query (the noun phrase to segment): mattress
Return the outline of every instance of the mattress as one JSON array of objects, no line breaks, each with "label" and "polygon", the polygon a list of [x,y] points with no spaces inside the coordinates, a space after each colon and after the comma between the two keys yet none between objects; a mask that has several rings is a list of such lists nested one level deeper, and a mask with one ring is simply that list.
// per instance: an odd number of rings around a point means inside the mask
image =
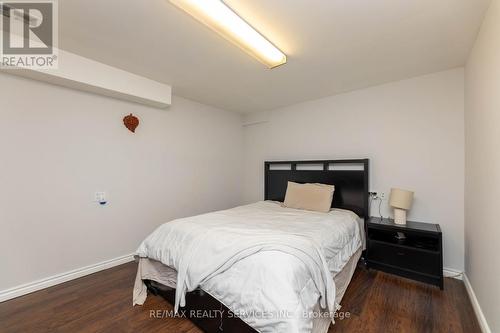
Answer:
[{"label": "mattress", "polygon": [[[143,304],[147,291],[141,280],[150,279],[168,286],[175,285],[177,293],[183,287],[187,292],[199,286],[234,312],[252,327],[261,332],[325,332],[331,319],[318,320],[308,314],[328,308],[330,313],[335,312],[331,305],[335,301],[339,304],[362,249],[363,234],[359,218],[352,212],[334,209],[328,213],[311,212],[286,208],[275,202],[259,202],[254,204],[184,219],[175,220],[161,226],[142,243],[137,252],[140,262],[134,295],[134,304]],[[284,313],[288,316],[261,316],[265,314]]]}]

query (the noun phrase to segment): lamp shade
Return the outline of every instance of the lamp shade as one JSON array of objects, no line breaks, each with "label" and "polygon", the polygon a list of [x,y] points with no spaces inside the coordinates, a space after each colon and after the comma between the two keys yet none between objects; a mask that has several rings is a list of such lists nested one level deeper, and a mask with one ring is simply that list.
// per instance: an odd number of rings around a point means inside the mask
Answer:
[{"label": "lamp shade", "polygon": [[395,188],[391,188],[390,199],[390,206],[397,208],[406,210],[410,209],[410,208],[412,204],[414,192]]}]

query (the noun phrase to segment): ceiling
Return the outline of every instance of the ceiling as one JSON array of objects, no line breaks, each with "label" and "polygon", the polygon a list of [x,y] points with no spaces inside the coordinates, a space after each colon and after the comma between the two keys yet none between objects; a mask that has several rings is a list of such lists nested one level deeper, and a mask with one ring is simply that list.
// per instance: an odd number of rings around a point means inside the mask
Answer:
[{"label": "ceiling", "polygon": [[59,0],[59,46],[63,49],[173,86],[174,94],[217,107],[238,112],[250,112],[268,110],[296,103],[375,85],[448,69],[463,66],[473,43],[490,0],[225,0],[229,6],[287,54],[289,63],[271,70],[222,38],[165,0]]}]

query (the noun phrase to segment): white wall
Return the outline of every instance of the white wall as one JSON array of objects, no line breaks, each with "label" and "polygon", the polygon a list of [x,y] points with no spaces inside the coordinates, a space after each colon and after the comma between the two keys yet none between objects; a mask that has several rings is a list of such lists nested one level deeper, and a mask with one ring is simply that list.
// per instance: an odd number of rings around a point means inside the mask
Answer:
[{"label": "white wall", "polygon": [[466,205],[465,222],[465,271],[492,332],[500,332],[500,268],[498,256],[500,249],[499,235],[500,235],[499,205],[500,195],[500,38],[500,1],[493,0],[467,64],[465,73],[466,81],[465,105],[466,133],[466,170],[465,201]]},{"label": "white wall", "polygon": [[[400,187],[416,191],[414,205],[409,215],[410,219],[439,223],[443,229],[445,267],[463,270],[464,206],[464,73],[462,68],[443,72],[295,105],[266,113],[252,114],[245,120],[246,126],[244,131],[245,157],[244,201],[249,202],[263,198],[263,160],[359,158],[370,157],[371,169],[371,189],[388,193],[391,187]],[[382,214],[386,217],[390,209],[385,201]],[[376,210],[372,210],[372,215],[377,215]]]},{"label": "white wall", "polygon": [[[242,145],[241,116],[175,97],[171,108],[162,110],[60,87],[0,73],[0,153],[0,268],[0,290],[134,252],[140,241],[158,225],[173,218],[231,207],[240,203]],[[123,126],[122,118],[131,112],[137,115],[142,122],[134,135]],[[110,203],[104,208],[91,201],[96,190],[107,191]]]}]

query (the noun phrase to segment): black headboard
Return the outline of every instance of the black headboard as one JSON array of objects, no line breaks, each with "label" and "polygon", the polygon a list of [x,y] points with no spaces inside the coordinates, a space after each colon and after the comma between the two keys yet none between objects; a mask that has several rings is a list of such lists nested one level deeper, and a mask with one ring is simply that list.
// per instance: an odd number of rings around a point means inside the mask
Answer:
[{"label": "black headboard", "polygon": [[329,160],[307,161],[265,161],[265,200],[284,201],[288,181],[300,183],[321,183],[335,186],[335,190],[332,205],[333,208],[338,208],[351,210],[361,217],[365,218],[369,216],[369,192],[369,159],[353,159],[349,160]]}]

